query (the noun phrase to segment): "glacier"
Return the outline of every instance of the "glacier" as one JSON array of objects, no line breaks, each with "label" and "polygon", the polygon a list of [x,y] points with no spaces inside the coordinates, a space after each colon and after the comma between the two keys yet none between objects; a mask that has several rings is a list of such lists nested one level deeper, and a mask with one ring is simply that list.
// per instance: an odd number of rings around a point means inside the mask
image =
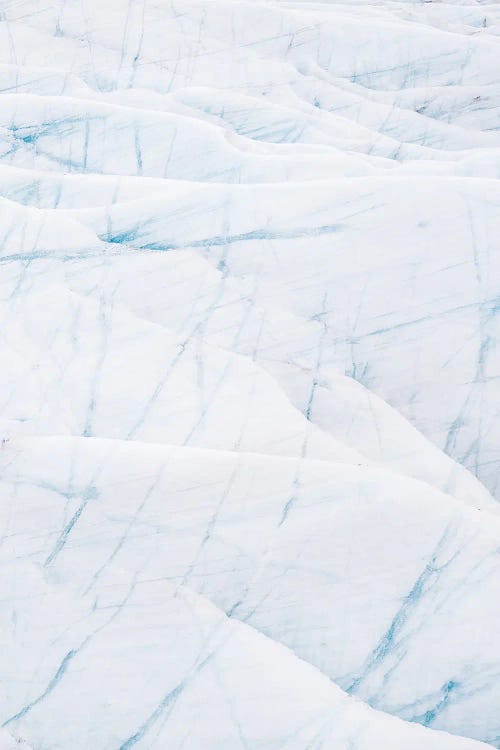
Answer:
[{"label": "glacier", "polygon": [[500,4],[478,0],[89,0],[0,0],[0,747],[4,750],[477,750],[500,745]]}]

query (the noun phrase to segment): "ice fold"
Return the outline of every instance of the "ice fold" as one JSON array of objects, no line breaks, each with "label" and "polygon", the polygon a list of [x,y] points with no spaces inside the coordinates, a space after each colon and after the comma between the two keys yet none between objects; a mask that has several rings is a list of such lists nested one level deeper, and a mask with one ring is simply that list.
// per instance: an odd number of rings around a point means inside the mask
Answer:
[{"label": "ice fold", "polygon": [[159,0],[70,3],[2,2],[0,25],[0,607],[0,748],[44,750],[258,750],[462,750],[499,745],[499,450],[500,24],[499,6],[477,2],[321,2],[277,0]]}]

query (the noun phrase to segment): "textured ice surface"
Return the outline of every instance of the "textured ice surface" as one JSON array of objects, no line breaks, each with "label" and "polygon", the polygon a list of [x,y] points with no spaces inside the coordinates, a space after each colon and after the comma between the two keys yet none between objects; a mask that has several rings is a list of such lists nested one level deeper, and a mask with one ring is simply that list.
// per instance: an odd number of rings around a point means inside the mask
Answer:
[{"label": "textured ice surface", "polygon": [[500,743],[500,505],[500,354],[500,4],[473,2],[154,0],[0,0],[0,726],[0,750],[138,750],[470,750]]}]

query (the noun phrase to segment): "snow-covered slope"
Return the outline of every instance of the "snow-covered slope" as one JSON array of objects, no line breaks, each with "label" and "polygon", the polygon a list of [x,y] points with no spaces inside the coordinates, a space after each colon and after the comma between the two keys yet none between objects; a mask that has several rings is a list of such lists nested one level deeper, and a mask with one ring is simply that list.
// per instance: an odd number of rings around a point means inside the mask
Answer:
[{"label": "snow-covered slope", "polygon": [[464,750],[500,744],[500,505],[499,292],[500,273],[500,5],[477,2],[159,0],[4,0],[0,2],[0,504],[1,621],[0,748],[29,745],[36,750],[238,750],[422,750]]},{"label": "snow-covered slope", "polygon": [[[191,750],[207,747],[230,750],[236,747],[297,748],[319,748],[354,747],[364,750],[377,746],[397,750],[403,745],[411,750],[481,750],[485,744],[426,729],[377,712],[349,697],[323,675],[287,650],[241,622],[228,618],[203,597],[162,580],[138,582],[125,586],[115,585],[97,597],[75,598],[60,585],[52,587],[41,582],[38,571],[26,570],[15,593],[28,601],[17,629],[30,640],[17,659],[14,675],[8,675],[15,685],[16,673],[24,676],[23,703],[3,722],[8,728],[21,722],[27,735],[37,737],[37,747],[64,748],[112,747],[121,748],[182,747]],[[3,704],[11,710],[13,690],[8,692]],[[29,623],[35,618],[37,623],[35,640]],[[147,644],[136,634],[147,633]],[[33,656],[38,668],[33,679]]]},{"label": "snow-covered slope", "polygon": [[[289,649],[346,689],[384,710],[424,724],[489,738],[500,732],[497,707],[498,689],[494,676],[500,665],[499,607],[500,559],[498,553],[499,519],[468,507],[424,484],[380,468],[319,461],[111,440],[60,437],[14,439],[1,451],[6,537],[0,552],[2,563],[34,564],[50,588],[67,585],[91,607],[102,609],[101,598],[118,586],[128,590],[140,582],[168,582],[174,591],[186,587],[209,599],[233,619],[241,620]],[[53,660],[45,676],[26,693],[26,676],[15,676],[15,665],[26,658],[28,674],[34,668],[25,646],[32,641],[35,661],[48,648],[37,642],[40,616],[30,615],[25,626],[35,635],[21,635],[18,621],[8,650],[14,666],[2,681],[10,685],[12,716],[20,709],[19,687],[27,706],[56,671]],[[57,645],[55,661],[62,659],[59,640],[42,630],[43,637]],[[141,649],[150,644],[146,629],[138,641]],[[33,606],[54,609],[43,598]]]}]

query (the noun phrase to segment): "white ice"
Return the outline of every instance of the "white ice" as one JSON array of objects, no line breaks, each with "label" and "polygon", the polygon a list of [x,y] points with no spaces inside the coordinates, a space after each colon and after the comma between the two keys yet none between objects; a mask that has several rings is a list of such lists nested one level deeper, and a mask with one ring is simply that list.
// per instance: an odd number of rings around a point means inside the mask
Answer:
[{"label": "white ice", "polygon": [[470,750],[500,745],[500,352],[500,4],[469,1],[147,0],[0,0],[0,727],[0,750]]}]

